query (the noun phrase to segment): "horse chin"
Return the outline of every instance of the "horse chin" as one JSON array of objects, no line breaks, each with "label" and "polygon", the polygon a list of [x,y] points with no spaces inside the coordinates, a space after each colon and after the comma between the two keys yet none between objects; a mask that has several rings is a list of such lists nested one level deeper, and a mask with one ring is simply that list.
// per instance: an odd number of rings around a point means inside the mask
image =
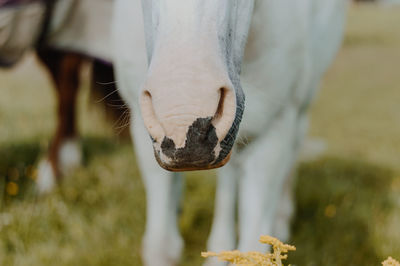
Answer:
[{"label": "horse chin", "polygon": [[203,170],[209,170],[219,168],[225,165],[230,159],[232,151],[230,151],[226,157],[216,163],[204,164],[198,164],[194,163],[189,165],[187,164],[182,165],[169,162],[167,163],[160,159],[160,157],[156,151],[155,153],[155,157],[159,165],[163,168],[168,171],[175,172],[194,171]]}]

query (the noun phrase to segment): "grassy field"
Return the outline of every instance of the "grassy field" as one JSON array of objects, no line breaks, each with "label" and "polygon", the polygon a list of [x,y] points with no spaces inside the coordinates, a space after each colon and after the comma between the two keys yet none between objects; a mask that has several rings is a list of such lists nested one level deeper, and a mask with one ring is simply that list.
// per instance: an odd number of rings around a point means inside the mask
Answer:
[{"label": "grassy field", "polygon": [[[296,188],[297,208],[292,227],[294,233],[289,243],[297,245],[297,251],[290,254],[290,263],[297,265],[377,265],[389,255],[400,260],[400,12],[399,8],[384,8],[368,5],[351,9],[343,48],[324,81],[323,87],[313,106],[310,135],[323,139],[329,144],[326,156],[316,161],[300,164],[298,172],[299,176]],[[140,265],[140,242],[144,230],[145,210],[144,192],[130,142],[113,137],[113,130],[96,104],[89,104],[87,79],[84,81],[79,104],[79,124],[84,150],[84,166],[65,180],[63,185],[47,197],[38,198],[32,190],[36,172],[35,165],[45,152],[55,126],[54,97],[46,74],[38,68],[33,56],[29,56],[14,71],[0,71],[0,196],[0,265]],[[187,176],[180,227],[186,242],[182,265],[201,265],[200,251],[205,250],[206,237],[210,229],[215,187],[215,172],[195,172]]]}]

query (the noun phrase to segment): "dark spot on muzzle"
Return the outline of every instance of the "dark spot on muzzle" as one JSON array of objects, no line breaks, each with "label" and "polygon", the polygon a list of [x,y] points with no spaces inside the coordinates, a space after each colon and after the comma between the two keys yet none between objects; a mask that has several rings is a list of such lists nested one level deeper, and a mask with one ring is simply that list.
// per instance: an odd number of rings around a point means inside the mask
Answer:
[{"label": "dark spot on muzzle", "polygon": [[198,118],[189,128],[186,137],[185,146],[177,149],[173,140],[167,137],[164,138],[161,144],[161,149],[164,154],[171,159],[171,164],[166,165],[157,158],[161,166],[169,170],[178,170],[183,169],[187,170],[194,169],[209,168],[211,164],[215,161],[216,157],[214,150],[218,142],[218,140],[215,127],[211,124],[212,118],[208,117],[209,118]]}]

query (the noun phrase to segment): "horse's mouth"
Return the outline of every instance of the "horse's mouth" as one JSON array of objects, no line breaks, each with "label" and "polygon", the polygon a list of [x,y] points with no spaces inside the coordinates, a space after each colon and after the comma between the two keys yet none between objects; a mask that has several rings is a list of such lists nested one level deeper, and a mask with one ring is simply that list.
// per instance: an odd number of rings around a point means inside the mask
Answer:
[{"label": "horse's mouth", "polygon": [[203,170],[207,170],[219,168],[225,165],[230,159],[231,153],[233,152],[229,152],[229,154],[222,160],[215,163],[206,164],[202,163],[185,163],[181,164],[177,163],[166,163],[161,160],[157,153],[155,153],[155,155],[156,159],[160,166],[166,170],[174,172],[192,171]]}]

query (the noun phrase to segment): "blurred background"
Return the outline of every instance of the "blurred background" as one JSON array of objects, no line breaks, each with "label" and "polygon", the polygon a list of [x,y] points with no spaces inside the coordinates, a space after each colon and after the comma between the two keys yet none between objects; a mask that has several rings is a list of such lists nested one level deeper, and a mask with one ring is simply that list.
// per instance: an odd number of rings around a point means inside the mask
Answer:
[{"label": "blurred background", "polygon": [[[361,3],[351,5],[343,46],[327,75],[311,109],[311,125],[309,135],[326,141],[327,149],[323,157],[299,164],[296,188],[296,213],[292,223],[292,236],[289,243],[296,245],[297,251],[288,255],[291,265],[379,265],[388,255],[400,260],[400,5]],[[55,93],[47,73],[39,64],[34,54],[28,54],[21,63],[11,70],[0,70],[0,265],[100,265],[141,265],[140,256],[141,237],[144,231],[145,211],[144,191],[130,141],[115,134],[115,125],[106,119],[101,103],[90,97],[88,65],[82,72],[82,86],[79,97],[79,125],[84,151],[84,165],[74,174],[65,178],[63,185],[47,196],[38,198],[33,187],[37,172],[37,163],[45,155],[56,125],[56,110]],[[181,265],[201,265],[200,252],[204,250],[211,223],[215,188],[215,171],[187,173],[181,217],[179,223],[186,244]]]}]

